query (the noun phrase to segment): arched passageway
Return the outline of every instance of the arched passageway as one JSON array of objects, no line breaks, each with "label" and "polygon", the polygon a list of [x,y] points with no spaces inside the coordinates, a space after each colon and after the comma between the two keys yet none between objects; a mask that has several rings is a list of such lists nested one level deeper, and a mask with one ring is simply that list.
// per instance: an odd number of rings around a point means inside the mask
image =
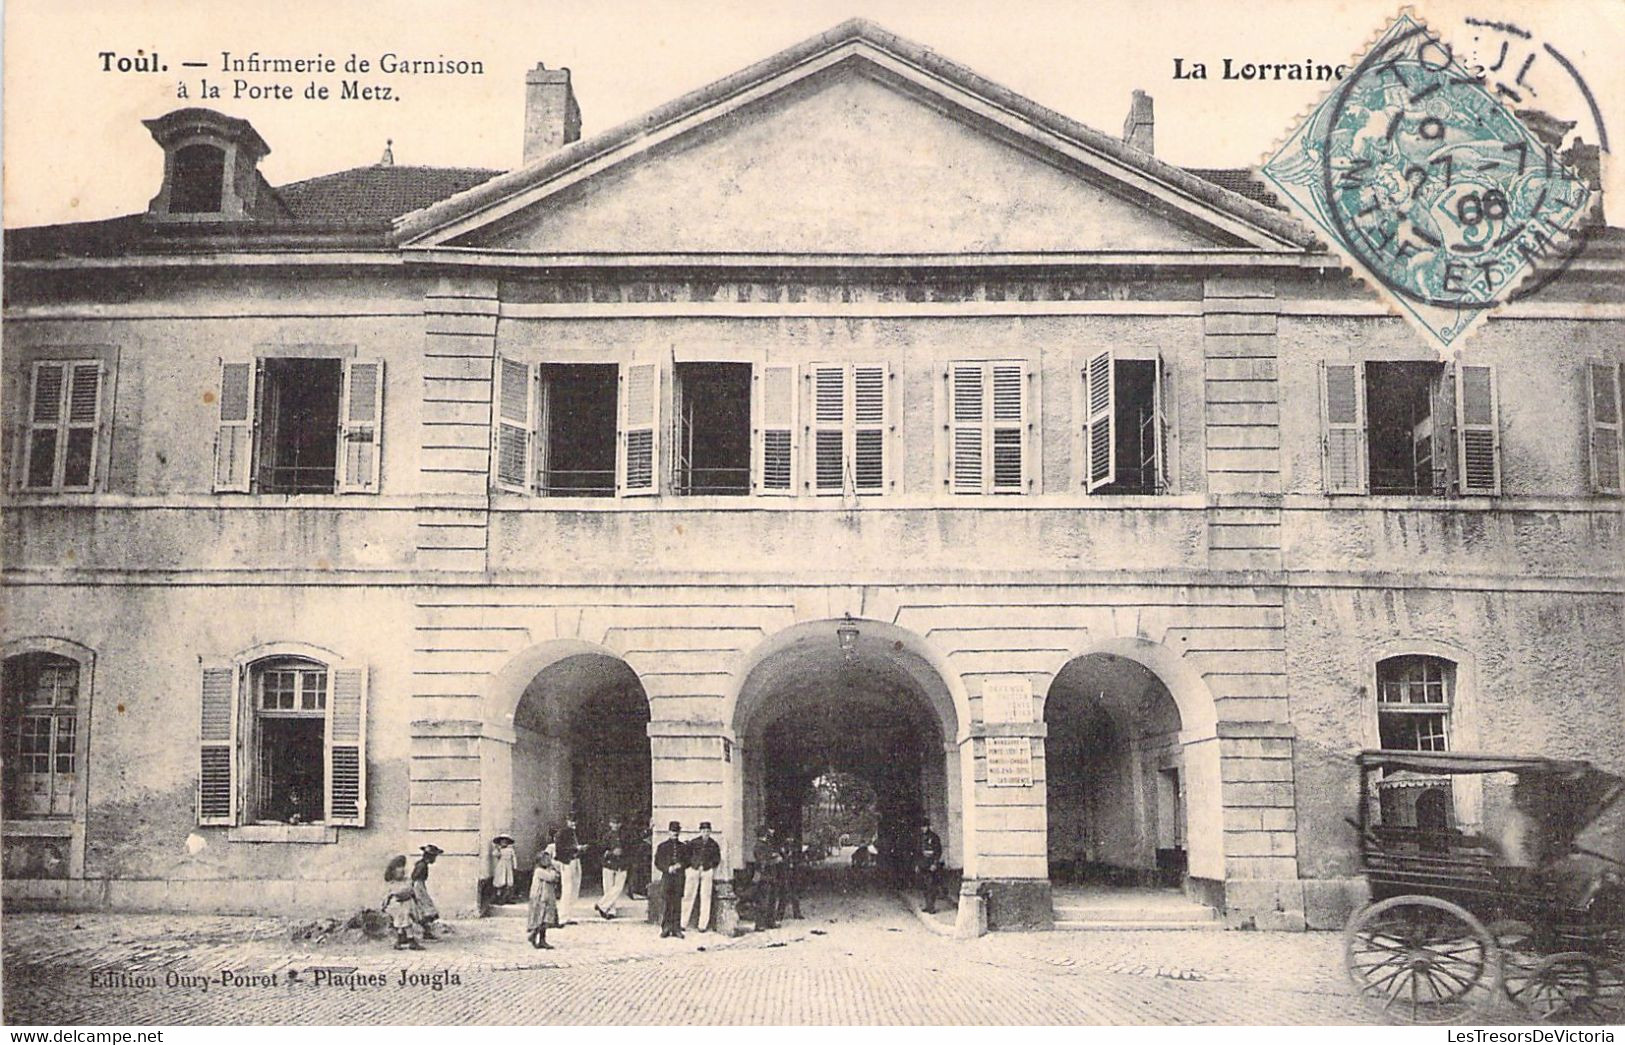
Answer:
[{"label": "arched passageway", "polygon": [[1095,653],[1072,660],[1055,678],[1045,703],[1047,774],[1048,851],[1051,880],[1058,884],[1179,885],[1189,872],[1189,778],[1180,709],[1162,678],[1137,660],[1112,653]]},{"label": "arched passageway", "polygon": [[[489,772],[484,822],[487,838],[501,830],[513,836],[522,880],[536,855],[572,811],[576,816],[578,837],[584,844],[602,837],[611,815],[619,816],[633,834],[650,823],[652,767],[647,727],[650,717],[647,696],[632,667],[607,650],[575,644],[521,656],[504,674],[517,694],[511,713],[512,744],[498,748],[494,757],[507,760],[506,772]],[[583,858],[583,895],[593,895],[598,878],[597,850],[588,845]]]},{"label": "arched passageway", "polygon": [[808,842],[809,812],[829,778],[857,779],[872,793],[873,841],[883,857],[902,862],[917,839],[919,821],[927,818],[944,841],[949,866],[962,866],[963,803],[960,794],[959,718],[952,693],[916,636],[877,621],[831,621],[800,625],[768,642],[749,670],[732,709],[731,723],[738,749],[731,803],[741,849],[734,862],[741,867],[750,860],[749,840],[763,822]]}]

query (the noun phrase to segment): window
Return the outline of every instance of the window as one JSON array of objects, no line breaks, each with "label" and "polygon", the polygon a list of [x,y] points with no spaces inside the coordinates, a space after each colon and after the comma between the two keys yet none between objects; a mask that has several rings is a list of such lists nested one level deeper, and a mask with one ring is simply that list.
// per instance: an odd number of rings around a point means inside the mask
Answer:
[{"label": "window", "polygon": [[1621,368],[1612,363],[1593,359],[1587,366],[1588,450],[1592,488],[1594,492],[1617,494],[1625,490],[1625,477],[1622,473],[1622,463],[1625,459],[1625,449],[1622,445]]},{"label": "window", "polygon": [[201,143],[184,146],[174,153],[173,185],[169,207],[170,213],[217,213],[221,211],[224,191],[225,151],[218,147]]},{"label": "window", "polygon": [[751,412],[752,366],[747,363],[678,363],[674,365],[676,413],[676,445],[674,449],[674,492],[685,495],[744,495],[751,490]]},{"label": "window", "polygon": [[103,379],[103,365],[96,360],[40,361],[33,365],[23,453],[22,484],[26,490],[88,491],[95,487]]},{"label": "window", "polygon": [[383,368],[382,361],[270,357],[251,362],[222,362],[215,469],[215,489],[287,494],[377,491],[379,478]]},{"label": "window", "polygon": [[1029,487],[1026,445],[1028,435],[1026,366],[1020,361],[987,363],[954,363],[946,371],[949,398],[950,464],[948,481],[951,492],[958,494],[997,493],[1024,493]]},{"label": "window", "polygon": [[821,364],[810,367],[809,377],[812,388],[812,451],[813,491],[819,494],[882,493],[887,483],[888,371],[884,365]]},{"label": "window", "polygon": [[9,657],[3,665],[4,724],[4,815],[8,818],[67,817],[73,815],[81,745],[78,730],[80,703],[80,667],[77,661],[50,653],[36,652]]},{"label": "window", "polygon": [[1091,357],[1082,372],[1085,422],[1083,428],[1084,485],[1092,493],[1139,494],[1163,493],[1170,488],[1169,453],[1170,438],[1163,364],[1159,359],[1116,359],[1110,350]]},{"label": "window", "polygon": [[1443,751],[1448,749],[1449,723],[1455,680],[1455,664],[1442,658],[1422,655],[1403,655],[1382,660],[1377,666],[1377,703],[1379,736],[1382,748],[1393,750]]},{"label": "window", "polygon": [[498,364],[495,482],[503,488],[557,497],[612,496],[617,489],[617,367],[613,364],[543,364],[536,367],[503,357]]},{"label": "window", "polygon": [[275,823],[320,823],[359,826],[365,821],[365,671],[359,668],[329,665],[310,658],[289,656],[260,660],[242,669],[232,666],[205,667],[203,674],[200,743],[198,810],[200,824]]},{"label": "window", "polygon": [[1323,460],[1326,492],[1435,495],[1454,489],[1463,494],[1496,494],[1500,490],[1498,406],[1492,367],[1413,362],[1324,363],[1322,370]]}]

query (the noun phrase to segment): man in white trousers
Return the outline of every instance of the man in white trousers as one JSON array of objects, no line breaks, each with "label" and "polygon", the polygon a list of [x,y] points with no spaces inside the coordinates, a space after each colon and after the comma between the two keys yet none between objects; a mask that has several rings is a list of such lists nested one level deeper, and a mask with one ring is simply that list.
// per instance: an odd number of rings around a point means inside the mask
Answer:
[{"label": "man in white trousers", "polygon": [[699,826],[699,834],[688,843],[688,865],[685,875],[682,911],[685,925],[698,904],[698,928],[701,933],[710,931],[712,898],[716,871],[721,861],[721,850],[718,842],[711,837],[712,824],[703,820]]},{"label": "man in white trousers", "polygon": [[602,847],[602,873],[603,896],[594,909],[604,920],[613,919],[627,879],[630,854],[628,852],[622,834],[620,817],[611,815]]},{"label": "man in white trousers", "polygon": [[566,815],[565,826],[555,834],[555,860],[561,871],[560,893],[557,904],[561,923],[569,923],[579,898],[581,880],[580,851],[576,818],[573,812]]}]

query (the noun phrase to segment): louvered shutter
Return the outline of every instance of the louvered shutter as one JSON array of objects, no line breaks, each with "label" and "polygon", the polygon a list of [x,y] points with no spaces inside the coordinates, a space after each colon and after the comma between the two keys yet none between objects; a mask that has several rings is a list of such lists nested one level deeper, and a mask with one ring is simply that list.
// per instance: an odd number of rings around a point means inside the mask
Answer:
[{"label": "louvered shutter", "polygon": [[1154,415],[1154,466],[1156,470],[1154,488],[1158,493],[1165,493],[1171,490],[1173,485],[1170,465],[1171,447],[1171,434],[1167,399],[1171,383],[1167,371],[1167,364],[1159,357],[1156,362],[1152,395]]},{"label": "louvered shutter", "polygon": [[1457,369],[1456,393],[1458,474],[1461,493],[1495,495],[1500,493],[1498,405],[1493,367],[1461,365]]},{"label": "louvered shutter", "polygon": [[845,449],[846,368],[839,366],[815,366],[810,374],[813,390],[813,484],[816,492],[822,494],[841,493],[843,489]]},{"label": "louvered shutter", "polygon": [[795,492],[795,444],[796,368],[792,365],[766,365],[755,368],[757,432],[755,489],[759,494],[789,495]]},{"label": "louvered shutter", "polygon": [[1024,452],[1027,429],[1025,395],[1026,377],[1024,364],[1019,363],[998,363],[991,367],[992,400],[991,423],[991,487],[994,492],[1023,492],[1026,486],[1026,456]]},{"label": "louvered shutter", "polygon": [[232,665],[210,665],[202,669],[199,745],[199,768],[197,802],[197,817],[199,825],[232,825],[236,823],[237,799],[237,748],[239,697],[239,673]]},{"label": "louvered shutter", "polygon": [[1362,364],[1340,364],[1322,363],[1322,370],[1323,462],[1324,484],[1327,493],[1363,493],[1366,489],[1366,435]]},{"label": "louvered shutter", "polygon": [[1116,482],[1115,383],[1115,367],[1114,354],[1109,349],[1090,358],[1084,370],[1086,414],[1084,441],[1086,466],[1085,473],[1086,488],[1091,492]]},{"label": "louvered shutter", "polygon": [[103,367],[99,361],[80,361],[71,364],[66,414],[66,437],[63,450],[61,485],[64,490],[89,490],[94,487],[101,418],[100,408],[103,383]]},{"label": "louvered shutter", "polygon": [[62,418],[62,401],[66,380],[65,364],[56,362],[41,362],[34,365],[22,479],[24,488],[48,489],[56,484],[56,466],[61,440]]},{"label": "louvered shutter", "polygon": [[382,360],[349,360],[345,366],[344,395],[342,404],[339,453],[340,473],[338,488],[339,492],[374,492],[378,491],[381,442],[381,412],[384,374]]},{"label": "louvered shutter", "polygon": [[367,673],[366,668],[342,666],[331,671],[326,726],[326,823],[340,826],[364,826],[366,811],[366,719]]},{"label": "louvered shutter", "polygon": [[215,490],[247,492],[251,486],[255,418],[257,363],[222,360],[218,408],[218,425],[215,452]]},{"label": "louvered shutter", "polygon": [[532,366],[500,355],[497,360],[496,420],[492,461],[493,481],[499,488],[516,492],[527,492],[529,488],[530,462],[534,428],[532,413]]},{"label": "louvered shutter", "polygon": [[1587,363],[1588,449],[1592,490],[1602,493],[1620,493],[1625,487],[1625,478],[1622,474],[1622,438],[1620,371],[1614,364],[1599,360],[1593,360]]},{"label": "louvered shutter", "polygon": [[887,400],[887,368],[883,366],[858,365],[853,367],[852,450],[853,485],[857,493],[876,493],[884,491],[886,482]]},{"label": "louvered shutter", "polygon": [[983,491],[985,418],[984,385],[983,368],[978,364],[954,364],[948,368],[950,466],[948,479],[950,490],[957,494],[977,494]]},{"label": "louvered shutter", "polygon": [[659,370],[656,363],[624,363],[621,368],[621,415],[620,491],[624,495],[650,495],[657,492],[659,401]]}]

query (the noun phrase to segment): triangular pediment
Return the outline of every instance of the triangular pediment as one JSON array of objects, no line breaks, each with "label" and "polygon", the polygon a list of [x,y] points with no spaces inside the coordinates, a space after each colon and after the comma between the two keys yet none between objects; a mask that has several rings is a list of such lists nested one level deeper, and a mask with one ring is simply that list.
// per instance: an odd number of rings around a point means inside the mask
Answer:
[{"label": "triangular pediment", "polygon": [[530,255],[970,255],[1187,252],[1218,248],[1288,250],[1301,246],[1301,233],[1275,213],[1019,98],[859,22],[850,24],[629,124],[404,219],[403,243]]}]

